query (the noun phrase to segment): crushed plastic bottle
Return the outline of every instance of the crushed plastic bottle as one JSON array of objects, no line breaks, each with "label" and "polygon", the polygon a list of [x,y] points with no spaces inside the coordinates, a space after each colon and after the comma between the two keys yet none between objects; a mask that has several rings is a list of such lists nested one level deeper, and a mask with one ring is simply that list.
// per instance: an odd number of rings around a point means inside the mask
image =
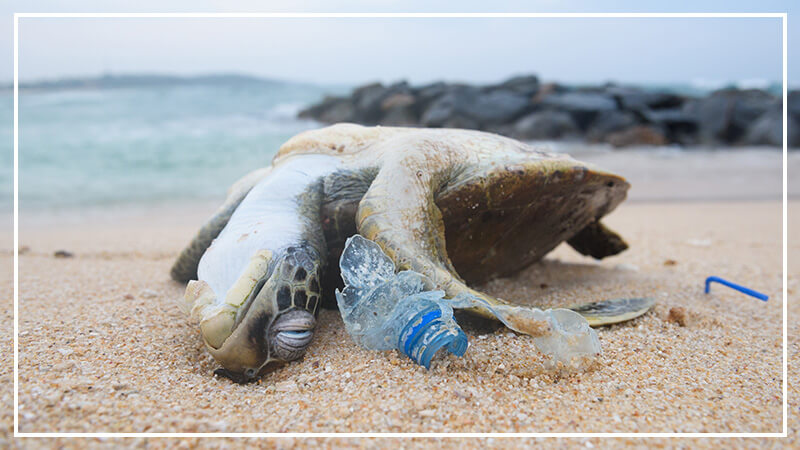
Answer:
[{"label": "crushed plastic bottle", "polygon": [[444,291],[436,290],[432,281],[423,275],[413,271],[402,271],[396,274],[394,264],[377,244],[359,235],[355,235],[347,240],[340,262],[341,273],[345,283],[343,292],[336,291],[337,302],[348,333],[363,348],[378,350],[399,349],[413,360],[428,368],[435,353],[444,347],[460,357],[467,349],[467,338],[453,317],[453,308],[468,308],[479,307],[489,311],[509,328],[532,336],[537,349],[549,357],[549,362],[554,365],[560,363],[569,368],[579,368],[592,361],[602,351],[597,334],[580,314],[567,309],[555,309],[541,310],[529,307],[508,305],[492,305],[484,299],[468,294],[462,294],[450,299],[444,299]]},{"label": "crushed plastic bottle", "polygon": [[592,363],[601,350],[599,339],[584,317],[574,311],[562,308],[543,310],[527,307],[508,305],[491,305],[486,300],[467,294],[461,294],[450,300],[452,308],[482,307],[488,310],[499,320],[512,330],[531,335],[538,350],[548,356],[548,362],[555,367],[559,362],[568,368],[578,369]]},{"label": "crushed plastic bottle", "polygon": [[443,348],[458,356],[463,356],[468,346],[467,337],[453,318],[453,309],[441,290],[432,290],[434,284],[426,277],[414,271],[402,271],[396,274],[394,264],[383,252],[377,244],[357,234],[347,240],[340,262],[341,272],[345,285],[343,291],[336,291],[337,302],[347,330],[356,343],[367,349],[382,350],[398,349],[420,365],[429,368],[433,356]]}]

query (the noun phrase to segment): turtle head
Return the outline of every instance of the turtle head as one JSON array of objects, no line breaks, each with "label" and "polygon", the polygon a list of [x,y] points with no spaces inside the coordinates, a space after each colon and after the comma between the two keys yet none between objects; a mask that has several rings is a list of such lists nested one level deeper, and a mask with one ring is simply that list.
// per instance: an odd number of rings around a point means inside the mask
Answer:
[{"label": "turtle head", "polygon": [[287,362],[301,358],[314,337],[319,294],[320,259],[316,257],[316,251],[309,247],[289,247],[274,258],[271,252],[262,252],[253,257],[239,279],[227,291],[224,301],[220,302],[210,284],[204,281],[192,281],[187,287],[187,301],[192,302],[195,309],[199,308],[201,334],[208,350],[223,367],[216,372],[240,383],[253,381],[265,372],[266,367],[272,363]]}]

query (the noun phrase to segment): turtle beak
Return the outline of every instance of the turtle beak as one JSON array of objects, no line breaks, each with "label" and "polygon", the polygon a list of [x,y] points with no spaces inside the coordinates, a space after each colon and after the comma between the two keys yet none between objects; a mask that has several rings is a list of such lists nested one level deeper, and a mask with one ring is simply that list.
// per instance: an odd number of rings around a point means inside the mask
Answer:
[{"label": "turtle beak", "polygon": [[192,281],[187,287],[187,302],[191,302],[200,310],[197,314],[200,319],[200,331],[208,352],[225,368],[216,373],[238,382],[247,382],[258,378],[262,368],[272,361],[268,337],[270,328],[277,314],[275,299],[277,289],[272,276],[263,283],[258,283],[249,298],[238,308],[232,308],[228,303],[216,301],[216,296],[212,289],[203,281]]},{"label": "turtle beak", "polygon": [[261,372],[262,368],[272,361],[269,344],[266,338],[275,315],[271,302],[260,301],[257,297],[252,303],[230,335],[217,349],[204,337],[207,349],[217,361],[223,366],[226,373],[222,374],[238,382],[245,382],[255,380]]}]

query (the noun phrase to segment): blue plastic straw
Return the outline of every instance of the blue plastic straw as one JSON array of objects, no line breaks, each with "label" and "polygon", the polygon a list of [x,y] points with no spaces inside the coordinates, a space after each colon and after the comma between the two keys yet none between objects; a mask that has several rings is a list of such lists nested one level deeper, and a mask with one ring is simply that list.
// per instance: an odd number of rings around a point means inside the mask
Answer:
[{"label": "blue plastic straw", "polygon": [[708,294],[710,290],[710,286],[711,282],[716,282],[724,285],[741,292],[764,301],[767,301],[769,297],[767,295],[745,287],[731,282],[716,276],[709,276],[705,281],[705,293]]}]

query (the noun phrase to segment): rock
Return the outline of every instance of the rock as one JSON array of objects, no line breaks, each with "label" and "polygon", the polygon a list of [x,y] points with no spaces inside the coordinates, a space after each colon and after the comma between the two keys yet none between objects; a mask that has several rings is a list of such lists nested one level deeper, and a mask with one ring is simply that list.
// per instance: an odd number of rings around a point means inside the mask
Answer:
[{"label": "rock", "polygon": [[519,76],[511,78],[498,85],[497,88],[509,91],[529,97],[531,97],[536,94],[539,89],[539,79],[535,76],[532,75],[528,76]]},{"label": "rock", "polygon": [[[403,82],[385,86],[377,82],[360,87],[347,97],[328,97],[318,104],[304,110],[299,115],[327,123],[350,122],[373,125],[443,127],[477,129],[527,139],[584,138],[589,141],[610,143],[615,146],[680,144],[685,145],[781,145],[780,100],[766,91],[729,89],[721,90],[698,99],[671,93],[612,85],[578,88],[572,88],[552,83],[540,83],[537,76],[516,76],[496,85],[480,86],[439,82],[419,87]],[[800,91],[790,91],[787,102],[789,121],[789,147],[800,147]]]},{"label": "rock", "polygon": [[788,92],[787,99],[787,111],[788,115],[794,117],[800,121],[800,90],[794,90]]},{"label": "rock", "polygon": [[453,90],[443,95],[431,104],[422,116],[420,121],[422,125],[432,127],[452,126],[447,122],[454,122],[470,124],[470,128],[480,128],[490,125],[509,122],[524,113],[529,104],[527,97],[508,91],[495,91],[485,92],[472,87]]},{"label": "rock", "polygon": [[587,133],[588,140],[596,142],[602,142],[609,134],[627,129],[640,123],[633,113],[625,111],[610,111],[599,116],[591,125]]},{"label": "rock", "polygon": [[794,117],[788,120],[788,128],[787,132],[788,148],[800,148],[800,116]]},{"label": "rock", "polygon": [[398,83],[389,87],[385,87],[379,83],[369,84],[355,90],[352,96],[357,120],[361,123],[371,125],[380,124],[383,113],[381,106],[383,101],[388,97],[396,93],[403,93],[409,90],[407,83]]},{"label": "rock", "polygon": [[495,90],[466,98],[461,107],[461,112],[467,117],[476,121],[482,126],[507,123],[521,116],[530,105],[528,96],[504,90]]},{"label": "rock", "polygon": [[[742,141],[742,144],[760,146],[758,145],[783,146],[783,134],[782,109],[775,109],[764,114],[755,121],[748,129]],[[797,127],[789,126],[789,132],[791,133],[792,129],[797,130]]]},{"label": "rock", "polygon": [[605,141],[615,147],[644,146],[655,146],[666,145],[668,142],[662,131],[655,127],[651,126],[646,126],[640,125],[621,131],[609,134],[606,138]]},{"label": "rock", "polygon": [[538,105],[544,108],[559,110],[568,112],[573,118],[578,126],[583,130],[587,129],[590,124],[598,115],[607,113],[617,109],[617,104],[613,98],[605,94],[594,92],[584,92],[576,91],[574,92],[558,93],[549,95],[542,98]]},{"label": "rock", "polygon": [[59,258],[71,258],[75,256],[72,252],[64,250],[58,250],[54,252],[54,257]]},{"label": "rock", "polygon": [[763,91],[757,90],[738,91],[739,95],[736,97],[731,118],[731,125],[735,134],[737,139],[743,136],[747,129],[759,118],[769,111],[774,109],[780,106],[780,101],[773,96]]},{"label": "rock", "polygon": [[400,126],[407,126],[416,125],[418,122],[415,105],[416,101],[413,95],[406,93],[397,93],[391,95],[383,100],[381,104],[382,116],[381,123],[385,125]]},{"label": "rock", "polygon": [[685,145],[689,145],[694,144],[697,140],[697,135],[699,127],[696,116],[682,109],[676,108],[671,109],[645,110],[641,114],[647,122],[654,125],[659,129],[664,130],[666,138],[669,142],[676,142]]},{"label": "rock", "polygon": [[479,93],[476,88],[467,87],[449,91],[434,101],[422,115],[420,122],[423,126],[430,127],[443,127],[449,121],[463,115],[465,104],[473,100]]},{"label": "rock", "polygon": [[745,134],[747,130],[753,122],[776,105],[777,99],[765,92],[756,90],[747,90],[727,89],[714,92],[708,97],[691,101],[685,105],[685,112],[694,115],[699,126],[699,137],[702,143],[709,144],[730,144],[737,143]]},{"label": "rock", "polygon": [[452,90],[453,87],[443,82],[439,82],[424,86],[414,90],[413,93],[416,99],[416,103],[419,111],[424,111],[436,100]]},{"label": "rock", "polygon": [[622,109],[634,111],[648,111],[657,109],[672,108],[679,108],[684,103],[684,98],[678,95],[662,92],[647,91],[635,88],[612,86],[606,89],[606,93],[614,97]]},{"label": "rock", "polygon": [[541,85],[537,93],[533,98],[533,103],[539,103],[546,97],[552,94],[561,93],[566,92],[566,89],[562,86],[556,83],[546,83]]},{"label": "rock", "polygon": [[686,309],[682,307],[674,307],[670,309],[667,320],[669,322],[675,323],[682,327],[686,327],[688,320]]},{"label": "rock", "polygon": [[415,100],[414,96],[407,93],[398,93],[390,95],[381,102],[381,109],[384,111],[390,110],[396,108],[408,107],[414,104]]},{"label": "rock", "polygon": [[574,137],[579,135],[580,131],[577,125],[569,114],[561,111],[546,110],[532,113],[521,118],[514,125],[513,130],[514,136],[520,139],[541,140],[558,139],[568,137]]},{"label": "rock", "polygon": [[697,128],[697,120],[695,116],[682,109],[676,108],[671,109],[649,110],[642,112],[643,116],[648,122],[661,125],[671,126],[682,125]]},{"label": "rock", "polygon": [[326,123],[352,122],[356,121],[355,107],[350,98],[332,97],[326,97],[320,104],[315,105],[300,112],[298,117],[305,118],[311,118]]}]

